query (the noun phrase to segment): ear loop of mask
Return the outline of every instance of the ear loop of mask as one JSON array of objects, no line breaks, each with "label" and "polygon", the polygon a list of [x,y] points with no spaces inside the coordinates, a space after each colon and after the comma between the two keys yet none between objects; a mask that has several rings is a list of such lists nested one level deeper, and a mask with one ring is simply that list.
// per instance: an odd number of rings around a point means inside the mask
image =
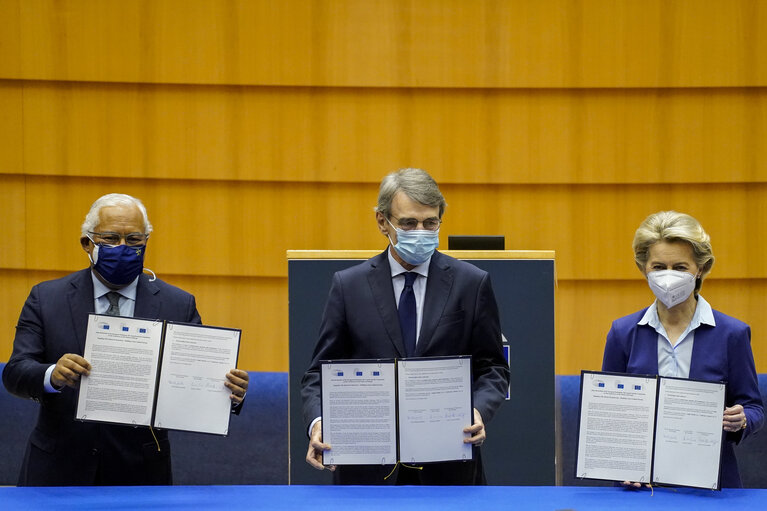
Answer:
[{"label": "ear loop of mask", "polygon": [[[394,249],[395,245],[390,236],[389,232],[387,230],[387,239],[389,240],[390,244]],[[385,218],[387,222],[391,227],[395,229],[395,231],[398,231],[397,227],[396,227],[390,222],[388,218]]]}]

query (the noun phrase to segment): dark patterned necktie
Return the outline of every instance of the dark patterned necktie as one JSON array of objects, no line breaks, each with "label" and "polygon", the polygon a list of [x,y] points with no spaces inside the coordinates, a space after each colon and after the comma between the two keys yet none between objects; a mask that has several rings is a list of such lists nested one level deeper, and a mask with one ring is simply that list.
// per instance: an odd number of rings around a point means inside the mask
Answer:
[{"label": "dark patterned necktie", "polygon": [[413,289],[413,284],[417,276],[416,272],[408,272],[404,274],[405,276],[405,284],[401,294],[398,309],[401,330],[407,357],[414,357],[416,346],[416,306],[415,295]]},{"label": "dark patterned necktie", "polygon": [[119,316],[120,314],[119,302],[120,294],[116,292],[107,292],[106,296],[109,302],[109,307],[106,312],[106,315],[115,316]]}]

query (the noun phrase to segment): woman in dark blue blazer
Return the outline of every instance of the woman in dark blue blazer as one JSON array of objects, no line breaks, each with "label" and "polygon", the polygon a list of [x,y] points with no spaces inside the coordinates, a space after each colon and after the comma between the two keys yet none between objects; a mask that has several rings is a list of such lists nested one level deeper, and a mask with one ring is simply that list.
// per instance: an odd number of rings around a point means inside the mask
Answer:
[{"label": "woman in dark blue blazer", "polygon": [[764,422],[764,413],[750,341],[750,329],[747,324],[712,309],[699,293],[703,280],[711,270],[714,259],[709,237],[697,220],[688,215],[672,211],[665,211],[649,215],[636,231],[633,243],[636,264],[645,277],[656,298],[655,302],[647,308],[614,321],[607,337],[602,367],[603,371],[670,376],[702,380],[727,382],[726,408],[723,414],[723,426],[726,436],[722,454],[721,487],[742,487],[733,447],[760,429]]}]

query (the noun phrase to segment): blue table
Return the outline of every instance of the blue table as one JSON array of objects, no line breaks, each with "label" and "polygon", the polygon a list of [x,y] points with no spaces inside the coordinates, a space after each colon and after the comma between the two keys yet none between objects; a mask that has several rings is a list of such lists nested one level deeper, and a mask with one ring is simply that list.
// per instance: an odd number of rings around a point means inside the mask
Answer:
[{"label": "blue table", "polygon": [[414,510],[465,511],[475,509],[480,505],[482,509],[540,511],[571,510],[582,511],[647,510],[700,511],[730,509],[746,510],[767,509],[767,490],[750,489],[714,491],[682,489],[662,489],[634,491],[613,487],[521,487],[515,486],[457,487],[263,486],[173,486],[169,487],[112,487],[28,488],[0,487],[0,508],[5,509],[49,509],[106,510],[113,511],[130,509],[195,510],[220,510],[263,509],[287,511],[329,509],[337,511],[355,510],[368,511],[401,511]]}]

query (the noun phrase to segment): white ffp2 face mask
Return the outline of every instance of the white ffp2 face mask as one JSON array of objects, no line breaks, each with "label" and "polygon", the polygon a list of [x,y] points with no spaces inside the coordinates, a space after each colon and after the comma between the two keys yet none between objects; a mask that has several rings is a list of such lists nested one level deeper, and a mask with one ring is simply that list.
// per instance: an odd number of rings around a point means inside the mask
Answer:
[{"label": "white ffp2 face mask", "polygon": [[691,295],[695,288],[696,276],[687,272],[672,270],[662,270],[647,273],[648,284],[658,300],[662,302],[668,309],[685,301]]}]

